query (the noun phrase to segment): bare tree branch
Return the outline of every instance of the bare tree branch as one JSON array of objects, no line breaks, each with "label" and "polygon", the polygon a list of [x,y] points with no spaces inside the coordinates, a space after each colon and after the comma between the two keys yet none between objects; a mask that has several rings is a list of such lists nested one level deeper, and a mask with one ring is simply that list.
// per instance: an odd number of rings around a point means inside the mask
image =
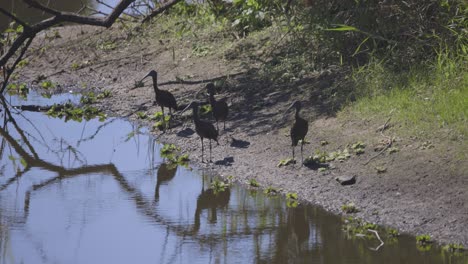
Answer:
[{"label": "bare tree branch", "polygon": [[141,23],[145,23],[149,21],[152,18],[163,12],[174,5],[182,1],[180,0],[171,0],[162,5],[157,9],[153,10],[153,12],[144,18]]},{"label": "bare tree branch", "polygon": [[33,38],[34,37],[31,37],[23,48],[20,54],[17,58],[13,65],[10,69],[6,68],[5,71],[6,71],[6,75],[2,84],[2,86],[0,89],[0,93],[1,95],[7,86],[9,79],[17,65],[22,59],[26,51],[29,47],[32,42]]},{"label": "bare tree branch", "polygon": [[9,48],[7,52],[0,57],[0,68],[6,65],[9,60],[21,47],[25,41],[29,40],[25,47],[16,61],[9,71],[9,75],[5,79],[0,90],[0,94],[4,92],[9,76],[15,69],[16,65],[21,59],[37,33],[63,22],[68,22],[80,24],[99,26],[106,27],[110,27],[129,5],[136,0],[121,0],[108,16],[101,18],[84,16],[68,12],[62,12],[45,6],[34,0],[22,0],[27,4],[32,7],[43,11],[53,15],[52,17],[44,20],[33,25],[28,25],[9,12],[0,7],[0,13],[4,14],[4,15],[13,19],[24,27],[24,31],[18,36]]}]

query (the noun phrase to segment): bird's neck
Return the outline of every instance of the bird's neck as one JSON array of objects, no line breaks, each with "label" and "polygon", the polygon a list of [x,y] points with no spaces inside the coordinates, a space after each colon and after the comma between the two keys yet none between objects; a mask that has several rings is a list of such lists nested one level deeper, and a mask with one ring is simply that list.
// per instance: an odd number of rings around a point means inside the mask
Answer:
[{"label": "bird's neck", "polygon": [[158,91],[159,91],[158,85],[157,82],[157,77],[152,76],[154,77],[152,77],[153,81],[153,84],[155,92]]},{"label": "bird's neck", "polygon": [[297,119],[301,118],[300,117],[299,115],[300,109],[301,108],[296,108],[295,117]]},{"label": "bird's neck", "polygon": [[198,107],[193,107],[193,119],[195,123],[199,121],[198,111]]},{"label": "bird's neck", "polygon": [[214,94],[210,94],[209,97],[210,104],[212,104],[216,102],[215,97],[214,99]]}]

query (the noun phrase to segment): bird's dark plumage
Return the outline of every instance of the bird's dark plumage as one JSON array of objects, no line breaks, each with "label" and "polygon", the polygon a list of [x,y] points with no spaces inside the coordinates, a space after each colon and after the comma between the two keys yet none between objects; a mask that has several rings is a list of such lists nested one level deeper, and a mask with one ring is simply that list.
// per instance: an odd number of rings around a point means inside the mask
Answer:
[{"label": "bird's dark plumage", "polygon": [[290,133],[292,145],[293,155],[293,160],[294,158],[294,147],[298,145],[299,140],[302,140],[301,145],[301,156],[303,161],[303,157],[302,150],[303,152],[304,139],[307,134],[308,130],[308,122],[304,119],[299,116],[299,113],[302,107],[300,101],[295,101],[288,109],[288,110],[294,108],[296,109],[295,116],[295,121],[291,129]]},{"label": "bird's dark plumage", "polygon": [[211,122],[210,124],[210,122],[204,120],[200,120],[198,114],[198,106],[199,106],[197,102],[192,102],[181,112],[184,112],[191,107],[193,112],[193,119],[195,126],[195,130],[196,132],[199,136],[201,140],[202,146],[202,163],[203,161],[203,156],[204,150],[203,139],[205,138],[209,139],[210,153],[210,162],[211,160],[211,140],[212,140],[216,141],[219,145],[218,138],[218,132]]},{"label": "bird's dark plumage", "polygon": [[177,103],[175,98],[173,94],[168,91],[162,90],[159,89],[157,83],[157,77],[158,75],[156,71],[152,70],[142,79],[144,79],[150,76],[152,77],[155,94],[155,100],[156,102],[161,108],[164,117],[164,107],[165,107],[169,108],[170,114],[172,114],[171,110],[177,110]]},{"label": "bird's dark plumage", "polygon": [[214,98],[215,91],[215,87],[213,83],[208,83],[206,87],[209,97],[209,101],[212,108],[212,110],[213,116],[216,121],[217,130],[219,131],[218,122],[219,121],[223,121],[223,126],[225,130],[225,122],[227,118],[229,111],[228,105],[225,100],[216,101],[215,96]]}]

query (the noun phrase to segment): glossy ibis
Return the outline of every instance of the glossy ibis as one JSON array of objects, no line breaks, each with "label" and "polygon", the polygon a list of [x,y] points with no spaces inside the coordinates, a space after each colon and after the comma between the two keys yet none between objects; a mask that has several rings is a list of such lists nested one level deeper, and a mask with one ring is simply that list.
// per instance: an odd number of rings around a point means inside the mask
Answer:
[{"label": "glossy ibis", "polygon": [[208,83],[206,86],[207,92],[209,96],[209,101],[212,108],[212,110],[213,116],[216,121],[216,125],[218,132],[219,130],[218,121],[223,121],[223,128],[225,131],[225,123],[228,115],[229,109],[227,104],[225,100],[216,101],[215,96],[214,98],[215,91],[215,87],[213,83]]},{"label": "glossy ibis", "polygon": [[294,152],[295,146],[297,146],[300,139],[301,141],[301,158],[303,163],[303,151],[304,139],[308,131],[308,122],[304,119],[299,116],[299,112],[300,112],[302,106],[300,101],[296,101],[288,108],[287,112],[288,111],[293,108],[295,108],[296,109],[295,114],[295,121],[292,127],[291,128],[290,133],[292,144],[292,148],[293,158],[294,160]]},{"label": "glossy ibis", "polygon": [[171,109],[177,110],[177,103],[175,98],[172,93],[168,91],[162,90],[159,89],[157,83],[157,78],[158,74],[155,70],[151,70],[142,80],[142,82],[145,78],[150,77],[152,77],[155,94],[155,100],[158,105],[160,105],[162,111],[163,117],[164,119],[164,107],[170,108],[169,109],[170,115],[172,115],[172,113]]},{"label": "glossy ibis", "polygon": [[201,140],[202,148],[202,162],[205,162],[203,161],[204,153],[204,148],[203,139],[205,138],[209,139],[210,157],[209,161],[211,162],[211,155],[212,149],[211,140],[215,141],[219,144],[218,140],[217,140],[218,136],[218,132],[211,122],[209,122],[204,120],[200,120],[198,114],[198,112],[199,104],[193,100],[181,113],[185,112],[187,109],[192,108],[193,114],[193,119],[195,126],[195,130],[196,132],[199,136]]}]

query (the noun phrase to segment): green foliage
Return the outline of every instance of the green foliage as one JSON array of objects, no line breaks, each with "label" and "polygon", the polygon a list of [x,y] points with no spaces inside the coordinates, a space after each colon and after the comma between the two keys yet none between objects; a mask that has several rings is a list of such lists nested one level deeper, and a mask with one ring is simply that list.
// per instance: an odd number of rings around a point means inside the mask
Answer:
[{"label": "green foliage", "polygon": [[419,244],[423,245],[427,244],[432,243],[431,236],[427,234],[424,234],[416,236],[416,242]]},{"label": "green foliage", "polygon": [[468,113],[468,104],[466,100],[468,96],[468,52],[455,54],[449,52],[445,49],[439,52],[436,60],[429,61],[424,65],[415,65],[407,71],[396,74],[391,72],[383,63],[377,63],[373,62],[354,71],[354,77],[359,100],[347,109],[360,117],[383,118],[392,112],[392,120],[401,124],[400,129],[411,135],[418,135],[423,132],[425,136],[435,136],[438,131],[444,130],[444,135],[447,129],[455,138],[459,137],[463,138],[468,135],[468,129],[466,125]]},{"label": "green foliage", "polygon": [[230,185],[226,183],[225,182],[218,179],[216,179],[211,182],[211,188],[213,189],[214,193],[215,194],[217,194],[226,191],[229,187]]},{"label": "green foliage", "polygon": [[102,99],[110,97],[112,93],[110,90],[105,90],[103,91],[97,95],[97,99]]},{"label": "green foliage", "polygon": [[260,185],[256,180],[256,179],[251,178],[253,179],[249,179],[248,183],[250,187],[252,187],[256,188],[260,186]]},{"label": "green foliage", "polygon": [[160,153],[161,157],[166,157],[173,154],[177,151],[180,151],[180,148],[177,147],[173,144],[164,144],[162,148],[160,149]]},{"label": "green foliage", "polygon": [[330,162],[336,160],[340,161],[341,162],[346,160],[350,158],[351,156],[348,149],[346,147],[343,151],[339,150],[328,153],[326,151],[316,150],[315,155],[306,157],[305,161],[304,159],[304,164],[307,165],[317,164]]},{"label": "green foliage", "polygon": [[268,186],[264,191],[265,194],[270,195],[274,195],[278,194],[278,190],[275,188],[271,186]]},{"label": "green foliage", "polygon": [[23,98],[27,98],[28,92],[29,94],[29,89],[25,83],[19,83],[21,84],[13,83],[9,83],[6,88],[9,95],[18,95]]},{"label": "green foliage", "polygon": [[451,253],[460,253],[464,251],[465,250],[462,244],[452,243],[450,243],[442,247],[443,250],[448,252]]},{"label": "green foliage", "polygon": [[40,86],[44,89],[47,89],[45,90],[52,88],[56,87],[55,86],[55,84],[54,84],[50,81],[48,80],[44,80],[46,81],[41,82]]},{"label": "green foliage", "polygon": [[29,64],[29,60],[28,59],[24,59],[20,61],[17,65],[18,68],[22,68],[28,65]]},{"label": "green foliage", "polygon": [[81,122],[84,118],[87,122],[92,119],[97,118],[102,122],[106,119],[106,115],[101,111],[95,107],[89,106],[77,107],[70,103],[64,104],[55,104],[48,110],[47,115],[52,116],[50,117],[60,118],[64,117],[66,122],[70,120]]},{"label": "green foliage", "polygon": [[98,49],[105,51],[109,51],[114,50],[117,46],[115,42],[109,41],[104,41],[100,43],[97,46]]},{"label": "green foliage", "polygon": [[167,128],[170,122],[172,116],[166,115],[165,115],[163,119],[163,113],[161,112],[157,112],[151,116],[151,120],[156,121],[153,125],[153,129],[158,129],[162,131],[163,130]]},{"label": "green foliage", "polygon": [[349,204],[344,204],[341,206],[341,210],[345,213],[349,214],[358,212],[359,211],[355,205],[354,203],[347,203]]},{"label": "green foliage", "polygon": [[365,145],[363,142],[359,141],[359,142],[352,144],[351,148],[353,149],[356,155],[359,155],[364,153]]},{"label": "green foliage", "polygon": [[299,204],[298,197],[297,193],[287,193],[286,196],[286,204],[288,208],[294,208],[298,206]]},{"label": "green foliage", "polygon": [[212,108],[211,105],[207,104],[205,105],[203,105],[201,106],[199,111],[201,115],[205,115],[210,113],[212,112]]},{"label": "green foliage", "polygon": [[286,196],[287,199],[292,200],[298,200],[298,196],[297,193],[287,193]]},{"label": "green foliage", "polygon": [[391,228],[387,230],[387,232],[388,236],[393,237],[398,237],[400,235],[398,230],[394,229],[391,229]]},{"label": "green foliage", "polygon": [[80,103],[83,104],[92,104],[96,102],[96,96],[94,92],[87,92],[89,93],[84,93],[80,99]]},{"label": "green foliage", "polygon": [[277,167],[287,166],[291,164],[295,164],[297,162],[293,159],[291,158],[288,158],[280,160],[278,164],[277,163]]},{"label": "green foliage", "polygon": [[137,112],[136,114],[139,119],[145,119],[149,116],[144,112]]},{"label": "green foliage", "polygon": [[164,144],[162,148],[160,150],[160,156],[168,160],[169,164],[176,165],[180,165],[186,167],[188,167],[188,163],[190,159],[188,154],[184,154],[180,155],[179,152],[180,152],[180,148],[173,144]]}]

